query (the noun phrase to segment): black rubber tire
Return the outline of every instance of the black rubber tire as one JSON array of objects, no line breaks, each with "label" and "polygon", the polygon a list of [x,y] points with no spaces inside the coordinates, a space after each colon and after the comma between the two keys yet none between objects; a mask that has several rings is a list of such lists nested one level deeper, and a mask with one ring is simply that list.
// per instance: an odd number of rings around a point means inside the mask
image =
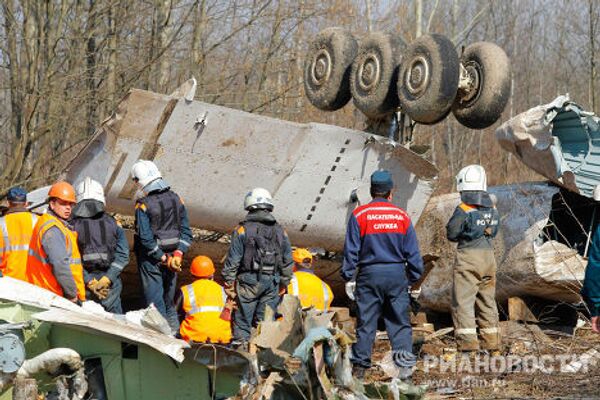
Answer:
[{"label": "black rubber tire", "polygon": [[510,94],[510,61],[503,49],[493,43],[485,42],[478,42],[470,45],[466,48],[461,58],[461,62],[468,71],[476,74],[476,86],[470,94],[459,90],[452,109],[454,115],[459,122],[466,127],[473,129],[484,129],[495,123],[500,117],[508,101]]},{"label": "black rubber tire", "polygon": [[313,105],[319,109],[327,111],[335,111],[347,104],[351,97],[349,80],[351,65],[357,53],[358,45],[352,34],[343,28],[333,27],[321,31],[310,44],[306,55],[304,67],[304,85],[306,96]]},{"label": "black rubber tire", "polygon": [[403,56],[398,79],[398,95],[401,108],[415,121],[424,124],[434,124],[445,118],[449,113],[457,93],[460,68],[458,56],[453,44],[448,38],[439,34],[428,34],[420,37],[410,44]]},{"label": "black rubber tire", "polygon": [[380,118],[397,110],[399,104],[398,100],[396,83],[401,57],[401,51],[404,46],[402,41],[393,35],[381,32],[375,32],[365,37],[360,43],[357,55],[353,63],[350,78],[350,89],[355,106],[369,118]]}]

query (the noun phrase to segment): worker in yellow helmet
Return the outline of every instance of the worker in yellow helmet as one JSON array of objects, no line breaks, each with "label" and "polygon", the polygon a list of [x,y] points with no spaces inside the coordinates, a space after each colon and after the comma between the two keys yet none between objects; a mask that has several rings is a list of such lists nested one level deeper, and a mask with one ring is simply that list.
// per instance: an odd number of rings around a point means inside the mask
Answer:
[{"label": "worker in yellow helmet", "polygon": [[331,289],[328,285],[315,275],[312,265],[313,257],[309,250],[302,248],[298,248],[293,251],[292,256],[294,263],[294,271],[292,279],[287,290],[288,294],[297,296],[300,300],[302,308],[308,308],[313,307],[318,310],[323,311],[328,311],[333,299],[333,294]]},{"label": "worker in yellow helmet", "polygon": [[208,257],[200,255],[193,259],[190,269],[192,275],[199,278],[192,283],[181,288],[182,302],[181,307],[185,313],[185,317],[180,326],[180,335],[185,341],[220,343],[229,343],[231,339],[231,326],[230,322],[220,318],[226,302],[226,295],[222,286],[212,280],[215,270],[212,260]]}]

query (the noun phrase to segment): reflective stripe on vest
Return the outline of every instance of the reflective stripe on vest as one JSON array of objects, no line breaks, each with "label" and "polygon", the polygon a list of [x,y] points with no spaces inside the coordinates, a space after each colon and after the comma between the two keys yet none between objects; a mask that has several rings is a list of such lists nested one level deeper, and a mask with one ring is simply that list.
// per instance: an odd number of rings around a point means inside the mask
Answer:
[{"label": "reflective stripe on vest", "polygon": [[299,284],[297,279],[295,275],[294,275],[291,280],[292,288],[292,293],[290,294],[297,296],[299,295]]},{"label": "reflective stripe on vest", "polygon": [[83,261],[87,261],[104,260],[108,260],[110,256],[106,253],[90,253],[88,254],[84,254],[82,257]]},{"label": "reflective stripe on vest", "polygon": [[[192,315],[197,313],[210,312],[222,312],[223,307],[219,306],[198,306],[195,296],[193,285],[186,285],[186,289],[191,308],[186,314],[186,316]],[[223,301],[227,300],[223,289],[222,291],[223,297]]]},{"label": "reflective stripe on vest", "polygon": [[44,264],[48,264],[48,260],[40,254],[38,253],[34,250],[30,248],[28,251],[28,253],[29,255],[34,257],[40,262]]},{"label": "reflective stripe on vest", "polygon": [[165,246],[177,244],[180,242],[179,237],[173,237],[175,238],[161,239],[157,239],[157,244],[162,247]]},{"label": "reflective stripe on vest", "polygon": [[4,218],[0,218],[0,228],[2,232],[3,240],[5,244],[5,245],[10,243],[8,233],[8,229],[6,223],[6,219]]},{"label": "reflective stripe on vest", "polygon": [[0,247],[0,252],[20,251],[24,251],[28,250],[29,246],[30,245],[10,245],[6,246]]},{"label": "reflective stripe on vest", "polygon": [[323,310],[326,311],[330,308],[328,306],[329,300],[329,293],[327,285],[326,286],[325,282],[322,282],[323,298]]}]

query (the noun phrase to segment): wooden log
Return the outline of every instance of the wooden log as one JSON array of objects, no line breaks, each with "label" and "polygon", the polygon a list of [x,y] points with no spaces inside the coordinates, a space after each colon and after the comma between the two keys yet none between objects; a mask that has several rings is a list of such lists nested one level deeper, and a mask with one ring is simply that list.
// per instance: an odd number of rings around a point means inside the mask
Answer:
[{"label": "wooden log", "polygon": [[518,297],[512,297],[508,299],[508,308],[509,320],[514,321],[532,322],[535,323],[539,322],[532,311],[527,305],[524,300]]}]

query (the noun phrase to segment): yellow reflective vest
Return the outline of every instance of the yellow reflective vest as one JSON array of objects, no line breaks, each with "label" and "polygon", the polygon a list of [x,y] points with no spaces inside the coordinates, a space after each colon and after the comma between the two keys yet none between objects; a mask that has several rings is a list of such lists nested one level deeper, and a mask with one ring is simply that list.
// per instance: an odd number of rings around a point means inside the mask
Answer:
[{"label": "yellow reflective vest", "polygon": [[292,279],[288,287],[288,293],[297,296],[300,300],[302,308],[306,308],[313,307],[318,310],[323,311],[329,310],[333,298],[333,294],[329,286],[313,273],[305,271],[296,271],[293,275]]},{"label": "yellow reflective vest", "polygon": [[207,279],[199,279],[194,282],[181,288],[183,299],[183,310],[186,312],[186,316],[180,327],[180,333],[182,338],[187,341],[219,343],[229,343],[231,340],[231,323],[220,318],[220,315],[225,305],[226,299],[226,295],[223,288],[214,281]]},{"label": "yellow reflective vest", "polygon": [[26,266],[30,241],[33,233],[33,229],[36,224],[38,217],[34,214],[27,211],[19,211],[17,212],[10,212],[0,219],[0,270],[3,276],[7,276],[26,281]]},{"label": "yellow reflective vest", "polygon": [[39,217],[32,234],[26,268],[26,280],[35,285],[46,289],[53,292],[58,295],[64,296],[63,290],[56,279],[53,273],[52,265],[48,263],[47,255],[42,245],[42,236],[52,227],[56,227],[62,232],[65,237],[67,254],[70,254],[70,267],[77,289],[77,298],[83,302],[85,299],[85,286],[83,276],[83,268],[81,263],[81,259],[77,243],[77,234],[68,228],[57,218],[47,213]]}]

